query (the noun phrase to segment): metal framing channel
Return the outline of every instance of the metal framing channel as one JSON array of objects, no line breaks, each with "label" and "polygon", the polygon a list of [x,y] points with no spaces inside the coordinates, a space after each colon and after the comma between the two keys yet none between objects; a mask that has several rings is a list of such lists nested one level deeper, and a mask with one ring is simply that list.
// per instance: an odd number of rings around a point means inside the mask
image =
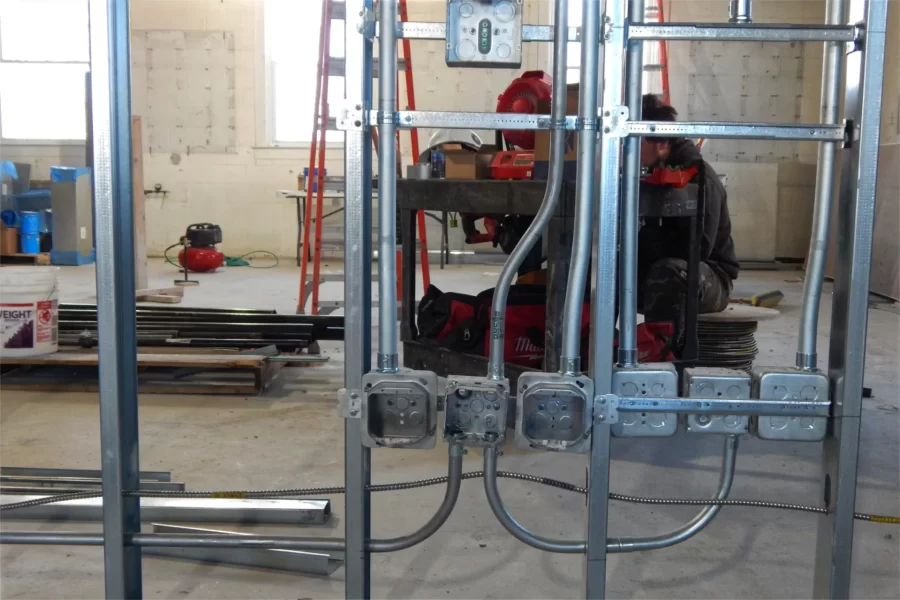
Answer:
[{"label": "metal framing channel", "polygon": [[122,496],[122,491],[139,489],[139,471],[134,254],[133,237],[130,78],[130,28],[128,0],[89,0],[93,150],[93,175],[96,228],[97,294],[99,345],[99,370],[105,583],[106,596],[112,598],[138,598],[142,596],[141,552],[139,548],[126,545],[126,539],[141,530],[139,498]]},{"label": "metal framing channel", "polygon": [[[434,40],[446,40],[446,22],[406,22],[397,24],[397,39]],[[523,25],[522,42],[554,42],[554,30],[552,26],[544,25]],[[568,27],[567,40],[571,42],[579,42],[581,33],[579,27]],[[376,26],[376,36],[380,33],[380,29]]]},{"label": "metal framing channel", "polygon": [[[372,218],[372,131],[366,125],[359,130],[345,131],[345,210],[344,215],[345,237],[345,339],[356,341],[345,346],[344,386],[348,389],[361,389],[363,375],[370,370],[371,360],[372,262],[371,222]],[[346,545],[345,568],[345,596],[356,600],[370,597],[370,556],[365,542],[370,536],[371,517],[370,496],[367,487],[370,481],[370,451],[361,444],[361,429],[356,419],[346,419],[344,424],[346,497],[344,521]],[[373,14],[373,0],[347,0],[345,28],[345,97],[356,110],[372,109],[372,71],[373,43],[360,33],[366,30],[366,14]]]},{"label": "metal framing channel", "polygon": [[842,25],[843,26],[777,25],[769,24],[761,25],[686,23],[662,23],[658,24],[629,27],[628,37],[632,40],[700,41],[705,40],[721,42],[728,41],[815,42],[854,42],[858,36],[858,31],[854,26]]},{"label": "metal framing channel", "polygon": [[814,580],[814,598],[849,598],[850,591],[861,407],[867,331],[868,297],[873,241],[876,182],[881,116],[888,0],[853,0],[850,9],[850,22],[865,21],[865,41],[862,52],[854,52],[847,57],[847,83],[845,114],[852,122],[852,146],[843,152],[840,195],[838,203],[837,265],[835,276],[829,359],[829,374],[834,404],[832,425],[824,442],[823,461],[824,497],[830,512],[819,519]]},{"label": "metal framing channel", "polygon": [[746,123],[728,122],[680,122],[628,121],[626,134],[647,137],[689,137],[709,139],[761,139],[811,141],[843,141],[845,133],[844,128],[839,125],[801,124]]},{"label": "metal framing channel", "polygon": [[[396,127],[403,129],[427,128],[468,129],[506,129],[529,130],[546,130],[551,129],[551,115],[508,113],[431,111],[397,111]],[[577,116],[565,117],[565,130],[578,130]],[[369,125],[377,125],[377,113],[373,111],[369,116]]]},{"label": "metal framing channel", "polygon": [[[601,136],[600,153],[599,199],[594,217],[597,225],[593,253],[594,273],[592,279],[590,375],[594,381],[595,394],[608,394],[611,390],[612,378],[614,323],[616,296],[608,291],[616,289],[617,243],[619,203],[619,170],[621,163],[621,139],[605,134]],[[605,599],[606,585],[610,438],[610,426],[597,418],[593,423],[589,470],[589,488],[587,500],[587,519],[585,565],[585,597],[591,599]],[[602,61],[603,69],[602,106],[607,107],[623,105],[623,76],[622,63],[625,47],[626,0],[606,0],[602,26],[603,50]],[[583,0],[583,43],[587,43],[602,31],[596,19],[588,20],[600,9],[600,0]],[[581,64],[581,85],[591,81],[597,83],[596,75],[600,69],[588,72],[589,66]]]}]

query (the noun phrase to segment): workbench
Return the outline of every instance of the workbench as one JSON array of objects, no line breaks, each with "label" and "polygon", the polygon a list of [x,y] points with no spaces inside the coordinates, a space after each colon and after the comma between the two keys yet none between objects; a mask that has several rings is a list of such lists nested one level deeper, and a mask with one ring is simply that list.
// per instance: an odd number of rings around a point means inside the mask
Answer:
[{"label": "workbench", "polygon": [[[435,372],[440,376],[455,375],[486,375],[487,357],[455,352],[419,342],[416,324],[416,281],[415,214],[417,210],[504,215],[509,214],[535,215],[540,208],[546,187],[546,181],[447,180],[441,179],[419,180],[402,179],[397,181],[397,197],[402,245],[402,264],[400,338],[403,345],[404,367]],[[562,185],[559,202],[546,231],[547,289],[544,371],[558,372],[561,340],[556,334],[561,331],[574,228],[575,182],[566,180]],[[693,183],[682,189],[641,184],[640,215],[646,218],[687,218],[691,220],[693,232],[689,265],[689,288],[699,290],[699,253],[698,186]],[[696,331],[698,298],[696,293],[689,295],[685,321],[686,336],[681,358],[689,360],[697,357]],[[508,363],[504,369],[513,389],[520,374],[533,369]]]}]

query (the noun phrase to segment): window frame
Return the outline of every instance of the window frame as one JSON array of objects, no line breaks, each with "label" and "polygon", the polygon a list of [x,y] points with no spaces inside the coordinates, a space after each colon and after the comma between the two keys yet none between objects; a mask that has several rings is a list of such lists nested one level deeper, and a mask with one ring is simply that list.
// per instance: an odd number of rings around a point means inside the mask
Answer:
[{"label": "window frame", "polygon": [[[294,149],[307,150],[311,149],[313,141],[277,141],[275,135],[276,121],[275,66],[276,62],[271,54],[270,45],[266,39],[266,9],[265,5],[268,0],[256,1],[258,39],[263,40],[263,51],[258,54],[259,59],[257,67],[261,84],[258,86],[257,101],[262,108],[258,113],[257,120],[258,144],[255,148],[272,149]],[[343,149],[345,143],[344,139],[336,140],[328,140],[326,131],[326,148]],[[342,85],[340,95],[344,97],[344,89]],[[345,76],[337,76],[343,82]],[[310,94],[314,96],[314,87]],[[330,111],[331,116],[335,115]]]},{"label": "window frame", "polygon": [[[2,120],[0,120],[0,145],[11,146],[32,146],[45,147],[60,146],[71,147],[84,146],[87,141],[86,122],[84,138],[9,138],[5,136],[2,126]],[[3,55],[2,37],[0,37],[0,64],[52,65],[84,65],[88,74],[92,69],[88,52],[88,60],[28,60],[20,59],[4,60]],[[88,0],[82,0],[86,16],[89,10]],[[2,97],[0,97],[0,111],[2,111]],[[2,14],[0,14],[0,20],[2,20]]]}]

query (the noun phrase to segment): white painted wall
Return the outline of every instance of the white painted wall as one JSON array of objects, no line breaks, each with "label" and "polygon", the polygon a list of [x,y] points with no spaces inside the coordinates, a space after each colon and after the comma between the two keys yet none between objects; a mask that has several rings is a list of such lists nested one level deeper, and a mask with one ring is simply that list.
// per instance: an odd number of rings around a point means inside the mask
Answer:
[{"label": "white painted wall", "polygon": [[[227,32],[233,39],[234,146],[227,152],[152,152],[152,138],[145,132],[144,177],[146,189],[158,184],[168,193],[146,198],[148,251],[155,254],[178,239],[188,224],[200,221],[217,222],[224,228],[226,254],[237,254],[256,249],[269,249],[282,256],[294,256],[297,231],[295,203],[279,196],[276,191],[297,188],[297,176],[308,163],[308,148],[269,148],[265,139],[264,45],[261,0],[132,0],[132,27],[134,31]],[[549,45],[527,44],[522,70],[450,70],[444,64],[444,42],[413,41],[412,46],[418,110],[494,110],[497,97],[519,72],[549,66]],[[776,231],[779,217],[811,214],[812,182],[808,170],[789,169],[789,185],[776,167],[777,191],[732,201],[744,209],[735,215],[736,229],[743,233],[737,243],[745,257],[802,256],[809,237],[795,218],[786,220],[795,231]],[[758,22],[822,22],[824,0],[755,0],[753,13]],[[34,178],[46,177],[52,164],[83,165],[83,149],[78,146],[4,146],[4,158],[35,161]],[[804,56],[800,121],[816,121],[821,64],[821,45],[808,44]],[[728,10],[725,0],[666,0],[667,20],[724,21]],[[688,43],[671,43],[670,56],[673,101],[677,107],[687,106],[689,55]],[[408,0],[411,21],[443,21],[445,6],[444,0]],[[526,23],[548,23],[551,11],[549,0],[527,0]],[[342,150],[339,145],[328,148],[326,167],[330,174],[343,174]],[[739,194],[741,178],[732,174],[743,167],[738,160],[715,165],[729,174],[732,195]],[[753,234],[764,229],[772,233],[763,253],[748,251],[758,241]],[[814,160],[814,146],[798,150],[796,160],[780,163],[789,166]],[[135,115],[145,104],[148,90],[135,88]],[[461,231],[451,229],[451,249],[462,249]],[[437,248],[439,229],[429,221],[430,248]],[[411,160],[407,133],[401,135],[405,162]],[[420,143],[424,148],[431,132],[420,132]],[[326,225],[341,225],[340,215],[327,220]],[[311,10],[316,10],[316,0],[297,0],[310,3]],[[134,57],[136,72],[140,73],[139,57]],[[792,120],[793,113],[774,120]],[[401,76],[401,99],[405,98]],[[135,77],[145,84],[146,77]]]}]

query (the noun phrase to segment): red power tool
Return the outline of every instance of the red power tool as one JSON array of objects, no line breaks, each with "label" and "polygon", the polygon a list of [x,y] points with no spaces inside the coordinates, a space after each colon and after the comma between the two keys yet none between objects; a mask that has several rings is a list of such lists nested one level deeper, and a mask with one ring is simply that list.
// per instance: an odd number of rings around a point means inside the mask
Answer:
[{"label": "red power tool", "polygon": [[642,177],[642,181],[653,185],[669,186],[679,188],[683,188],[695,177],[699,169],[695,166],[684,169],[675,169],[667,167],[657,167],[653,169],[649,175]]}]

